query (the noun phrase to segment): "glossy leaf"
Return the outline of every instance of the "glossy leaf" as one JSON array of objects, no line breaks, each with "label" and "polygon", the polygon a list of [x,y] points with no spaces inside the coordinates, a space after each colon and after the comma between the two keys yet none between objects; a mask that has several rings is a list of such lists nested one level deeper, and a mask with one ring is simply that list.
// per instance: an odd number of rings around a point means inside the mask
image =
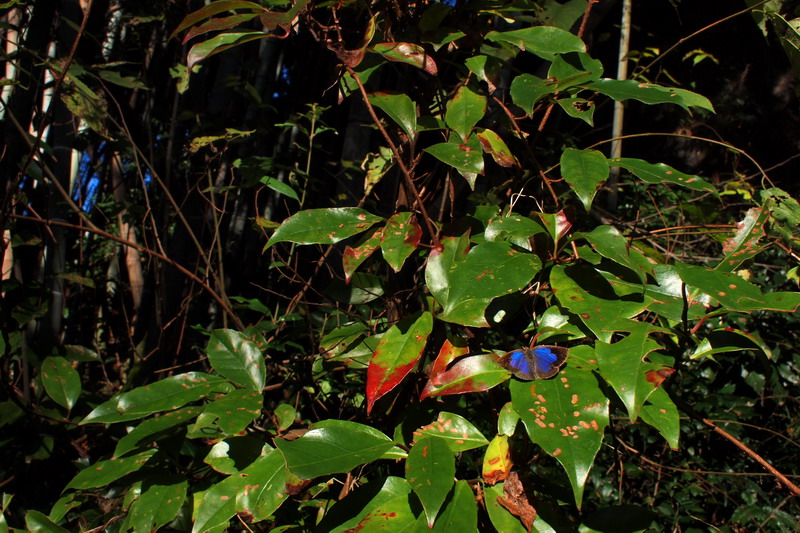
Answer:
[{"label": "glossy leaf", "polygon": [[[570,266],[558,265],[552,269],[550,280],[559,302],[562,306],[578,316],[583,323],[601,340],[610,342],[611,332],[606,329],[612,320],[618,317],[627,318],[635,317],[648,307],[648,301],[641,297],[636,296],[632,286],[610,281],[603,277],[600,272],[590,265],[584,264],[578,264]],[[642,288],[638,285],[638,293],[641,294]]]},{"label": "glossy leaf", "polygon": [[80,423],[111,423],[138,419],[157,412],[174,410],[190,402],[198,400],[210,395],[229,392],[233,388],[225,379],[199,372],[191,372],[169,377],[149,385],[137,388],[131,391],[119,394],[96,408],[85,418]]},{"label": "glossy leaf", "polygon": [[155,531],[172,521],[176,517],[186,498],[188,484],[185,479],[177,477],[161,479],[156,478],[152,481],[143,483],[141,494],[131,505],[123,525],[123,531],[130,528],[137,532],[142,531]]},{"label": "glossy leaf", "polygon": [[357,269],[375,250],[379,248],[383,237],[383,227],[375,231],[367,238],[355,247],[346,246],[343,255],[342,261],[345,274],[345,281],[349,283],[350,280]]},{"label": "glossy leaf", "polygon": [[205,406],[199,415],[195,424],[191,426],[187,434],[187,438],[222,438],[239,434],[244,431],[249,424],[260,416],[263,403],[263,398],[260,391],[246,389],[232,391]]},{"label": "glossy leaf", "polygon": [[128,474],[139,470],[158,450],[150,449],[131,456],[106,460],[97,462],[80,471],[67,485],[64,489],[85,489],[105,486]]},{"label": "glossy leaf", "polygon": [[437,514],[453,484],[456,469],[453,453],[445,440],[424,436],[414,444],[409,452],[406,464],[406,478],[423,505],[427,521],[428,528],[432,528]]},{"label": "glossy leaf", "polygon": [[446,124],[460,136],[461,142],[466,143],[475,125],[483,116],[486,110],[486,98],[478,94],[466,86],[462,86],[453,98],[448,102],[445,117]]},{"label": "glossy leaf", "polygon": [[617,101],[632,99],[648,104],[672,103],[681,106],[688,111],[692,106],[714,112],[713,106],[708,99],[696,93],[683,89],[664,87],[658,85],[630,80],[618,80],[605,78],[588,84],[587,88],[605,95]]},{"label": "glossy leaf", "polygon": [[212,367],[223,376],[239,385],[259,392],[263,389],[266,375],[264,356],[253,341],[238,331],[227,329],[217,329],[212,332],[206,347],[206,353]]},{"label": "glossy leaf", "polygon": [[520,253],[505,242],[487,242],[472,249],[463,260],[447,264],[446,258],[441,251],[433,250],[429,256],[426,278],[430,291],[442,307],[439,319],[468,326],[485,327],[489,325],[484,315],[486,309],[493,299],[521,289],[530,282],[541,267],[541,261],[533,254]]},{"label": "glossy leaf", "polygon": [[502,63],[495,58],[484,55],[478,55],[465,60],[466,67],[481,80],[487,83],[490,94],[494,92],[500,81]]},{"label": "glossy leaf", "polygon": [[250,13],[241,13],[219,18],[211,18],[202,24],[194,26],[190,30],[184,37],[181,43],[185,44],[194,37],[213,31],[220,31],[234,28],[251,20],[258,17],[258,12],[252,12]]},{"label": "glossy leaf", "polygon": [[369,95],[369,102],[383,111],[409,135],[413,137],[416,132],[416,106],[412,100],[405,94],[393,94],[382,92],[377,93],[373,93]]},{"label": "glossy leaf", "polygon": [[531,440],[556,459],[564,467],[571,482],[576,504],[580,509],[587,476],[603,440],[603,433],[609,421],[609,402],[598,383],[593,373],[576,369],[569,364],[555,378],[548,380],[538,380],[527,382],[512,379],[510,388],[513,405],[523,422]]},{"label": "glossy leaf", "polygon": [[430,154],[446,164],[451,166],[463,174],[470,184],[471,188],[474,188],[476,177],[484,172],[484,163],[483,154],[479,139],[475,135],[468,139],[466,144],[461,144],[458,142],[449,142],[436,144],[425,148],[424,151]]},{"label": "glossy leaf", "polygon": [[647,403],[642,407],[640,415],[643,421],[658,430],[661,435],[665,438],[671,449],[678,449],[680,433],[680,425],[679,414],[676,406],[665,390],[661,388],[657,388],[648,398]]},{"label": "glossy leaf", "polygon": [[237,496],[248,482],[248,477],[241,474],[235,474],[225,478],[202,493],[196,492],[195,497],[203,496],[199,503],[195,502],[194,524],[191,533],[202,533],[226,526],[231,518],[236,514],[237,502]]},{"label": "glossy leaf", "polygon": [[528,28],[503,32],[491,31],[484,36],[486,40],[494,42],[505,42],[515,45],[521,49],[535,54],[546,59],[551,59],[554,54],[573,52],[586,52],[586,46],[580,38],[569,32],[553,26],[537,26]]},{"label": "glossy leaf", "polygon": [[420,395],[420,401],[428,397],[470,393],[486,391],[507,380],[510,375],[508,371],[499,366],[493,356],[485,354],[461,358],[445,371],[432,376]]},{"label": "glossy leaf", "polygon": [[590,232],[582,234],[592,245],[595,250],[601,255],[632,270],[644,284],[647,279],[647,275],[653,272],[652,265],[643,254],[630,247],[628,241],[616,228],[606,225],[600,225]]},{"label": "glossy leaf", "polygon": [[296,440],[275,439],[275,444],[284,456],[287,466],[291,472],[302,479],[311,479],[318,476],[349,471],[359,465],[377,460],[387,451],[393,447],[393,441],[382,433],[368,426],[344,420],[326,420],[313,425],[312,429]]},{"label": "glossy leaf", "polygon": [[593,81],[599,80],[603,73],[603,69],[602,62],[585,53],[576,52],[562,55],[556,55],[553,59],[547,73],[548,80],[553,82],[556,90],[561,91]]},{"label": "glossy leaf", "polygon": [[487,485],[493,485],[506,479],[513,466],[510,453],[510,449],[507,435],[500,434],[495,436],[489,444],[484,455],[482,471],[482,478]]},{"label": "glossy leaf", "polygon": [[202,407],[191,406],[163,413],[140,423],[126,435],[119,440],[114,451],[114,457],[119,457],[137,448],[146,446],[154,443],[163,435],[176,432],[179,426],[194,418],[202,411]]},{"label": "glossy leaf", "polygon": [[[458,480],[448,496],[443,507],[440,511],[433,528],[429,530],[434,533],[465,532],[478,531],[478,506],[471,488],[465,480]],[[420,516],[417,523],[422,522],[422,527],[426,527],[424,516]]]},{"label": "glossy leaf", "polygon": [[723,249],[725,256],[715,268],[723,272],[733,272],[744,262],[756,256],[763,248],[757,244],[766,236],[765,225],[769,217],[769,211],[762,207],[755,207],[748,210],[743,220],[737,223],[735,234],[724,242]]},{"label": "glossy leaf", "polygon": [[247,466],[252,464],[266,450],[273,450],[268,445],[264,445],[262,440],[251,435],[228,438],[215,442],[202,461],[220,473],[230,475],[243,471]]},{"label": "glossy leaf", "polygon": [[695,175],[688,175],[676,170],[668,165],[661,163],[653,164],[640,159],[626,158],[609,159],[609,163],[613,166],[618,166],[627,170],[637,177],[646,182],[655,184],[664,183],[670,183],[682,186],[692,190],[709,192],[715,196],[719,196],[715,187],[703,179]]},{"label": "glossy leaf", "polygon": [[422,236],[422,230],[415,215],[410,212],[401,212],[390,217],[382,233],[381,249],[383,257],[395,272],[399,272],[405,261],[417,248]]},{"label": "glossy leaf", "polygon": [[550,94],[554,93],[557,89],[557,85],[555,81],[540,78],[530,74],[523,74],[515,77],[511,84],[510,90],[510,94],[515,105],[519,106],[529,115],[533,114],[533,109],[539,100]]},{"label": "glossy leaf", "polygon": [[504,497],[504,486],[502,482],[493,486],[486,486],[484,490],[485,506],[490,519],[493,526],[496,531],[506,533],[530,533],[522,524],[519,519],[514,516],[504,507],[498,502],[498,498]]},{"label": "glossy leaf", "polygon": [[353,531],[400,531],[414,523],[416,516],[409,503],[412,490],[406,479],[390,476],[385,478],[371,481],[352,492],[339,504],[334,506],[324,517],[319,525],[318,530],[334,533],[343,533]]},{"label": "glossy leaf", "polygon": [[[698,266],[676,263],[675,268],[683,281],[689,286],[699,289],[727,309],[734,311],[771,310],[793,312],[800,308],[800,293],[794,292],[779,292],[762,294],[759,288],[735,274],[721,272]],[[689,296],[692,300],[696,298]]]},{"label": "glossy leaf", "polygon": [[700,341],[689,358],[692,359],[698,359],[708,357],[712,357],[716,354],[730,352],[740,352],[746,350],[754,350],[766,352],[765,347],[760,341],[748,333],[734,328],[721,328],[709,332],[707,336]]},{"label": "glossy leaf", "polygon": [[469,353],[469,347],[462,341],[457,340],[452,343],[449,339],[445,339],[436,358],[431,366],[429,370],[429,376],[434,383],[438,383],[438,376],[446,371],[448,366],[456,359]]},{"label": "glossy leaf", "polygon": [[46,358],[42,363],[41,368],[41,372],[42,382],[47,393],[54,401],[65,408],[70,411],[79,397],[81,390],[81,385],[80,378],[77,372],[67,360],[62,357],[51,357]]},{"label": "glossy leaf", "polygon": [[331,208],[313,209],[301,211],[285,220],[273,234],[267,243],[267,247],[279,242],[291,242],[299,244],[333,244],[369,229],[373,224],[380,222],[382,218],[375,216],[360,208],[346,207],[342,208]]},{"label": "glossy leaf", "polygon": [[608,161],[602,153],[596,150],[579,150],[567,147],[561,155],[561,173],[567,183],[571,186],[573,191],[581,201],[586,211],[590,210],[593,199],[598,188],[608,179],[609,173]]},{"label": "glossy leaf", "polygon": [[260,457],[243,471],[249,481],[237,495],[237,511],[252,515],[254,521],[265,520],[276,511],[287,498],[285,491],[285,485],[287,478],[286,467],[283,456],[279,450],[273,450]]},{"label": "glossy leaf", "polygon": [[27,531],[31,533],[69,533],[69,531],[57,525],[49,518],[41,512],[33,510],[28,510],[25,516],[25,526]]},{"label": "glossy leaf", "polygon": [[484,152],[490,154],[497,164],[503,167],[519,166],[519,162],[503,140],[497,133],[489,129],[485,129],[476,133]]},{"label": "glossy leaf", "polygon": [[366,391],[367,397],[367,413],[370,413],[376,401],[395,387],[403,380],[414,367],[422,355],[429,335],[433,326],[433,319],[431,313],[423,312],[411,322],[411,318],[404,320],[393,326],[383,335],[375,351],[368,367]]},{"label": "glossy leaf", "polygon": [[401,42],[396,42],[392,43],[380,43],[373,46],[371,50],[391,61],[401,62],[409,64],[425,71],[432,75],[437,74],[438,69],[434,60],[425,50],[422,46],[413,43]]},{"label": "glossy leaf", "polygon": [[259,4],[254,2],[239,0],[218,0],[186,16],[168,38],[171,39],[181,32],[205,19],[221,13],[237,9],[248,9],[254,12],[263,11],[263,7]]},{"label": "glossy leaf", "polygon": [[427,436],[444,440],[455,454],[456,453],[484,446],[490,443],[477,428],[470,422],[466,419],[456,414],[443,411],[438,412],[437,420],[425,426],[414,432],[415,441]]},{"label": "glossy leaf", "polygon": [[545,231],[541,223],[516,213],[509,213],[508,215],[493,218],[486,227],[484,232],[484,236],[487,241],[494,241],[505,240],[521,248],[532,250],[531,238],[536,235]]},{"label": "glossy leaf", "polygon": [[191,70],[194,65],[212,56],[236,46],[257,40],[271,37],[271,35],[260,31],[252,31],[250,32],[224,32],[192,46],[187,55],[187,66]]},{"label": "glossy leaf", "polygon": [[594,126],[593,118],[595,109],[594,102],[580,98],[573,97],[571,98],[563,98],[557,100],[558,105],[571,117],[580,119],[584,121],[590,126]]},{"label": "glossy leaf", "polygon": [[674,373],[673,369],[645,361],[652,351],[658,350],[662,347],[648,336],[656,331],[647,323],[629,321],[628,336],[612,344],[600,341],[595,344],[595,356],[599,366],[599,373],[611,386],[620,398],[627,409],[630,421],[635,422],[644,403],[662,382],[664,377]]}]

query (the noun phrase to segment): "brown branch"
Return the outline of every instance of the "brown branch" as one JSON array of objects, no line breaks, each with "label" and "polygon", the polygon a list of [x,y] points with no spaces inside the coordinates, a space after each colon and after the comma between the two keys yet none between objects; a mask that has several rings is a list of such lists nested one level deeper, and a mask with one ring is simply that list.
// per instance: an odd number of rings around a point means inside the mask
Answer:
[{"label": "brown branch", "polygon": [[795,496],[800,496],[800,488],[753,450],[737,439],[733,436],[723,430],[711,421],[702,417],[700,421],[731,442],[746,454],[763,466],[769,472],[788,488]]},{"label": "brown branch", "polygon": [[407,185],[415,197],[415,202],[421,213],[430,234],[434,247],[439,245],[438,235],[423,203],[419,192],[414,183],[411,174],[405,164],[398,149],[381,122],[368,98],[368,94],[363,84],[355,70],[350,67],[345,65],[347,72],[351,75],[358,85],[364,102],[372,119],[385,139],[396,160]]}]

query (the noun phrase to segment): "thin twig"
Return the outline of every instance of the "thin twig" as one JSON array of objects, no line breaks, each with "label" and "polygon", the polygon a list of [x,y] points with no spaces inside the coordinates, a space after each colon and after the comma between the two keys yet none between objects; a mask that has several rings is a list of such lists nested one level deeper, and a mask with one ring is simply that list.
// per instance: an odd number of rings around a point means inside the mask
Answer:
[{"label": "thin twig", "polygon": [[373,121],[381,132],[393,154],[404,177],[405,181],[415,198],[415,202],[421,213],[425,223],[431,236],[432,243],[436,248],[439,244],[438,235],[425,207],[418,190],[408,169],[405,164],[397,147],[382,124],[373,107],[369,101],[368,94],[358,74],[350,66],[345,66],[346,70],[353,78],[359,87],[364,102]]}]

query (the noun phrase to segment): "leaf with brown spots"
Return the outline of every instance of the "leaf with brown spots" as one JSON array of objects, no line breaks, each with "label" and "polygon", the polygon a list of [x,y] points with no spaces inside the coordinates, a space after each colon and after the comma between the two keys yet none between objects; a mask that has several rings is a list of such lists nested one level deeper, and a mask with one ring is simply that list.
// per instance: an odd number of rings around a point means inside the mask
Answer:
[{"label": "leaf with brown spots", "polygon": [[600,387],[594,373],[573,368],[568,366],[552,379],[527,382],[513,379],[509,386],[514,408],[522,420],[531,440],[556,459],[564,468],[571,482],[576,504],[580,508],[586,480],[595,457],[600,448],[609,418],[608,412],[609,401]]}]

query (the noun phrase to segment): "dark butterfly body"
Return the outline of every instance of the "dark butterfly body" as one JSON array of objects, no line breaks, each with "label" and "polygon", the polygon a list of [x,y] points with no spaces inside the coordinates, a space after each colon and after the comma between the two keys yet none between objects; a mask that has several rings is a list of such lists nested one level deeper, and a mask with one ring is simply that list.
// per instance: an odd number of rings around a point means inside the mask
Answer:
[{"label": "dark butterfly body", "polygon": [[551,345],[542,345],[531,348],[522,348],[508,352],[499,358],[500,365],[513,373],[518,378],[523,380],[546,379],[555,376],[566,361],[568,349]]}]

